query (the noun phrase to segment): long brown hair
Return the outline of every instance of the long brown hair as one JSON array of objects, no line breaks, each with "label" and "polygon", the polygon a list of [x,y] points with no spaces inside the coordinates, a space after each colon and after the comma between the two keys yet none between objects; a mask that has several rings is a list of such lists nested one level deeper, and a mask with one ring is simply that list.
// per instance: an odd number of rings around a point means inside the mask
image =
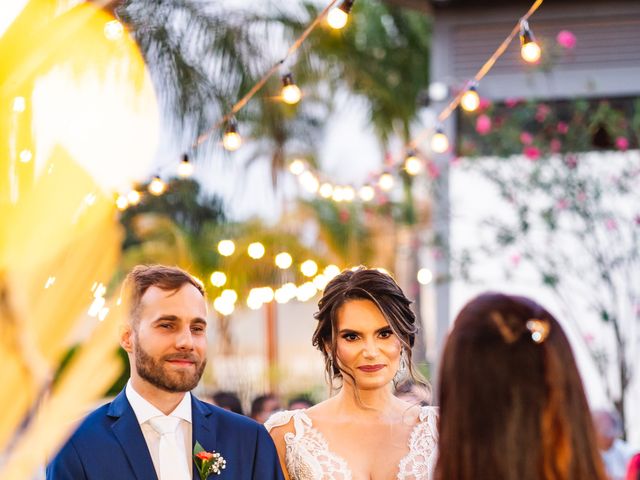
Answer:
[{"label": "long brown hair", "polygon": [[337,362],[336,344],[338,333],[338,313],[341,307],[350,300],[362,299],[372,301],[385,317],[391,329],[402,344],[407,365],[407,376],[415,382],[424,385],[425,381],[413,365],[411,352],[418,329],[415,322],[416,318],[410,307],[411,302],[390,275],[374,269],[360,267],[354,270],[345,270],[331,280],[326,287],[318,305],[319,310],[313,316],[319,321],[313,336],[313,345],[321,351],[325,360],[325,370],[333,388],[333,379],[342,379],[345,374],[354,382],[356,381],[349,373],[340,369]]},{"label": "long brown hair", "polygon": [[480,478],[507,480],[605,480],[589,408],[570,345],[557,320],[541,306],[527,298],[490,292],[473,299],[460,312],[445,345],[439,377],[439,401],[440,407],[439,436],[440,448],[435,474],[437,480],[474,480]]}]

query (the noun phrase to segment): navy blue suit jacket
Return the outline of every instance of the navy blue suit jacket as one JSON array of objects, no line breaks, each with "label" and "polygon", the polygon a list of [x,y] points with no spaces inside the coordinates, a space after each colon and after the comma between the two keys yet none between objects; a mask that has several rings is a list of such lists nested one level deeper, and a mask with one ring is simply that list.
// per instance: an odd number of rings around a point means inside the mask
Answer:
[{"label": "navy blue suit jacket", "polygon": [[[47,468],[46,479],[54,480],[158,480],[151,457],[135,414],[123,391],[111,402],[90,413]],[[193,446],[197,440],[206,451],[216,451],[226,459],[226,468],[220,476],[212,475],[210,479],[257,480],[283,479],[275,446],[265,428],[252,420],[201,401],[192,396],[192,416]],[[193,480],[199,480],[198,473],[193,463]]]}]

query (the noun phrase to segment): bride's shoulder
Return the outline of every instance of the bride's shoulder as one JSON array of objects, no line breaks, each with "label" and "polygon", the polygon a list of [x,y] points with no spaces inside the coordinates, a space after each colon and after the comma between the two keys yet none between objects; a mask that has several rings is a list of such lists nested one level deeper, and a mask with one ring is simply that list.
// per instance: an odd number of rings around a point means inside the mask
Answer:
[{"label": "bride's shoulder", "polygon": [[270,433],[275,430],[280,430],[283,434],[287,432],[293,431],[299,427],[302,424],[308,423],[308,418],[304,409],[298,409],[296,410],[287,410],[276,412],[270,416],[264,425],[265,427]]},{"label": "bride's shoulder", "polygon": [[420,406],[419,419],[420,422],[431,421],[437,421],[439,414],[439,408],[435,406]]}]

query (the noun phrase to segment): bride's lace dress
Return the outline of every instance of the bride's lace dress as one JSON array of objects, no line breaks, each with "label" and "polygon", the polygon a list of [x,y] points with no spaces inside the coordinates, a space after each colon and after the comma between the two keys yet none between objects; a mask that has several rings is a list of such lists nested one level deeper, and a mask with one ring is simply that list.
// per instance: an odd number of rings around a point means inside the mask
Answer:
[{"label": "bride's lace dress", "polygon": [[[352,475],[346,461],[328,449],[328,445],[322,434],[313,427],[311,420],[303,410],[277,412],[264,424],[268,431],[276,427],[287,424],[293,419],[294,432],[287,432],[284,437],[286,447],[285,462],[291,480],[352,480]],[[431,480],[437,453],[437,409],[433,407],[422,407],[419,416],[419,421],[413,429],[410,435],[408,445],[408,452],[401,460],[398,467],[397,480]]]}]

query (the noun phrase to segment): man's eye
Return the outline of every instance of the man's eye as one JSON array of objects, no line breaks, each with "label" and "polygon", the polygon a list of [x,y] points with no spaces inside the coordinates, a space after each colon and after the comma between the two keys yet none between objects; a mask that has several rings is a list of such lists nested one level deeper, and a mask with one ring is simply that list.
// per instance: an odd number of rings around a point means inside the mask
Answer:
[{"label": "man's eye", "polygon": [[205,331],[205,328],[203,327],[192,327],[192,331],[194,332],[201,333]]},{"label": "man's eye", "polygon": [[167,328],[167,329],[172,327],[172,324],[168,323],[163,323],[158,325],[160,326],[158,327],[163,328]]}]

